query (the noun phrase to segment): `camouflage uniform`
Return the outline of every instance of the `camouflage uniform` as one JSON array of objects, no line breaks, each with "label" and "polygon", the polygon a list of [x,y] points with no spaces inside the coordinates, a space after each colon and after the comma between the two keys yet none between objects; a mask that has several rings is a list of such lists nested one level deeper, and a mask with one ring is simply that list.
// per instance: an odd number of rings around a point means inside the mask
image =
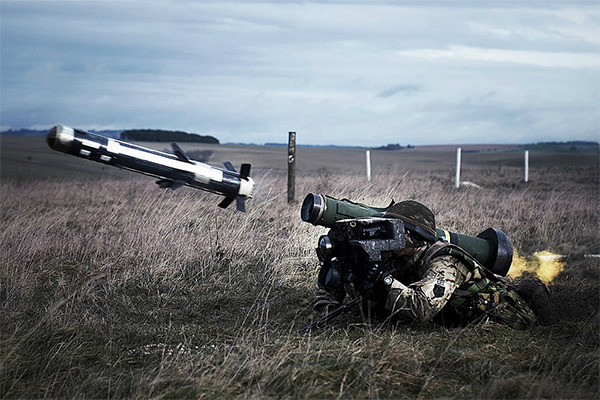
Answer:
[{"label": "camouflage uniform", "polygon": [[412,269],[419,279],[411,283],[404,283],[396,277],[388,281],[385,308],[394,317],[405,320],[424,322],[431,320],[435,317],[441,322],[453,325],[491,320],[504,323],[518,329],[527,328],[536,322],[536,315],[516,291],[508,284],[496,276],[491,277],[475,260],[465,260],[457,253],[445,254],[444,248],[451,247],[458,251],[454,246],[439,242],[420,249],[411,257],[403,262],[402,270]]},{"label": "camouflage uniform", "polygon": [[416,266],[421,279],[416,282],[405,285],[400,280],[394,279],[387,289],[385,308],[393,315],[418,322],[425,322],[430,320],[447,304],[455,290],[468,280],[472,275],[466,266],[457,259],[448,255],[435,258],[425,266],[417,263],[419,259],[423,258],[426,248],[422,248],[407,261],[407,265]]}]

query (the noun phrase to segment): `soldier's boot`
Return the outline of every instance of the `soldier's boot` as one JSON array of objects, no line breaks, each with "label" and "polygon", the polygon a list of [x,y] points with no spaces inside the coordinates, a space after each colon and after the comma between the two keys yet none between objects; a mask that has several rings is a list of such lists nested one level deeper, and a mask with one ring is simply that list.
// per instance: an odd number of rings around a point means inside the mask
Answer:
[{"label": "soldier's boot", "polygon": [[527,303],[532,309],[536,315],[540,324],[547,325],[554,323],[554,317],[552,308],[549,299],[550,292],[547,286],[537,278],[531,278],[529,279],[524,279],[517,284],[516,291]]}]

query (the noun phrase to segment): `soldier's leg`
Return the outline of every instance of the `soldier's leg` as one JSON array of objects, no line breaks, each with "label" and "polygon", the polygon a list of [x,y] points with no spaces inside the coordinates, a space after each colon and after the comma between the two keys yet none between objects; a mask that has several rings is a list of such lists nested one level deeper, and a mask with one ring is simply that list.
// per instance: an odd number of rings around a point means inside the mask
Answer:
[{"label": "soldier's leg", "polygon": [[553,311],[549,299],[550,292],[546,285],[537,278],[529,278],[521,281],[516,285],[516,291],[527,303],[529,305],[536,315],[539,323],[544,324],[552,324],[554,321]]}]

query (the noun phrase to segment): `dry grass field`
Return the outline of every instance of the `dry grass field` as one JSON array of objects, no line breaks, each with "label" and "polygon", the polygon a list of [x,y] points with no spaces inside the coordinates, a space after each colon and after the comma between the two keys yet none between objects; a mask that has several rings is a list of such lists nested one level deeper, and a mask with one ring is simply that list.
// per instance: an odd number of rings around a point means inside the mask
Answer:
[{"label": "dry grass field", "polygon": [[[245,214],[217,208],[218,196],[189,188],[160,191],[150,178],[51,151],[41,139],[1,137],[0,284],[0,397],[5,398],[418,398],[488,399],[495,398],[599,398],[599,259],[584,256],[600,253],[598,208],[600,195],[598,151],[531,150],[530,183],[522,182],[522,149],[513,147],[463,154],[463,178],[482,187],[454,188],[453,148],[425,148],[396,152],[372,151],[373,179],[367,183],[364,174],[364,149],[299,149],[295,205],[286,203],[286,148],[223,146],[213,148],[212,163],[251,161],[257,188]],[[318,267],[313,247],[326,230],[300,221],[300,200],[311,191],[382,206],[391,200],[412,199],[425,203],[435,212],[438,226],[472,235],[492,226],[507,232],[519,254],[527,257],[543,249],[567,256],[565,268],[550,285],[557,323],[519,332],[496,323],[452,329],[430,324],[395,326],[366,324],[356,315],[345,315],[327,327],[303,336],[297,331],[310,321]]]}]

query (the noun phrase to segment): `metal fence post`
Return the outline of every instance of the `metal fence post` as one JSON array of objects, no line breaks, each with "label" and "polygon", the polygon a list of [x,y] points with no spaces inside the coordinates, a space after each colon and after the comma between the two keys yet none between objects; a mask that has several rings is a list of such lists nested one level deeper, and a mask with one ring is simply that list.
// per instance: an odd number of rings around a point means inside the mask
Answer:
[{"label": "metal fence post", "polygon": [[457,189],[460,185],[460,178],[461,158],[461,148],[459,148],[457,149],[456,158],[456,168],[455,185]]},{"label": "metal fence post", "polygon": [[367,180],[370,181],[371,181],[371,163],[370,152],[368,149],[366,152],[366,164]]},{"label": "metal fence post", "polygon": [[529,151],[525,151],[524,160],[524,181],[527,182],[528,182],[529,178]]}]

